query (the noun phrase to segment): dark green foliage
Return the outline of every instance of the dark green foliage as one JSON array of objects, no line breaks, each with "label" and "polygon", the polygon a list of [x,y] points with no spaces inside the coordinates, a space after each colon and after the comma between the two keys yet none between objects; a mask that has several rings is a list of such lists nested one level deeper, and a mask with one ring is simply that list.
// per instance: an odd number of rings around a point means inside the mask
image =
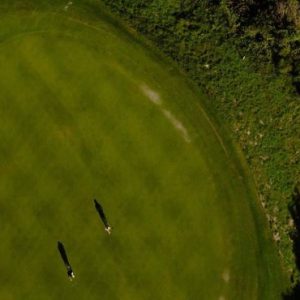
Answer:
[{"label": "dark green foliage", "polygon": [[300,81],[299,77],[300,53],[299,51],[300,47],[300,2],[297,0],[280,1],[276,0],[260,1],[256,0],[238,1],[227,0],[225,1],[229,11],[234,15],[236,28],[235,33],[239,46],[243,46],[244,50],[254,56],[262,63],[269,65],[273,65],[276,72],[287,75],[292,77],[292,82],[298,91]]},{"label": "dark green foliage", "polygon": [[295,184],[300,181],[300,101],[294,90],[293,84],[300,90],[300,72],[299,1],[265,1],[253,0],[235,1],[151,0],[117,0],[113,1],[103,0],[111,9],[118,13],[132,25],[149,38],[169,56],[173,58],[210,96],[211,104],[219,113],[224,122],[229,123],[236,138],[239,142],[249,163],[258,188],[260,200],[267,216],[285,268],[296,280],[298,275],[295,266],[292,243],[289,235],[294,227],[288,209],[288,204],[291,200]]}]

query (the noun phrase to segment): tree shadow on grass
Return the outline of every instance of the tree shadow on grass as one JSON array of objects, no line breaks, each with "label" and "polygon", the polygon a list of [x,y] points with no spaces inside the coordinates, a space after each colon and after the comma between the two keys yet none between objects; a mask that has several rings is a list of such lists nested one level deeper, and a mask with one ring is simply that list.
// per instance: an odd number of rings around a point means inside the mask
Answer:
[{"label": "tree shadow on grass", "polygon": [[[293,241],[293,249],[295,256],[297,269],[300,270],[300,193],[299,188],[295,187],[294,193],[291,205],[289,206],[289,210],[294,222],[295,226],[295,230],[292,232],[291,237]],[[300,282],[298,281],[295,285],[293,289],[286,294],[285,293],[282,297],[283,300],[295,300],[300,299]]]}]

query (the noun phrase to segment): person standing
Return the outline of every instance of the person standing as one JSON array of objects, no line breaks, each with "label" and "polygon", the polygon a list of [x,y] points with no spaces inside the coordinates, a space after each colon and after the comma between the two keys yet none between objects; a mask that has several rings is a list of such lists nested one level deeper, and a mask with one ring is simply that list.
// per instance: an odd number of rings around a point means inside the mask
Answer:
[{"label": "person standing", "polygon": [[59,240],[58,242],[58,249],[60,253],[62,259],[65,265],[67,270],[67,274],[70,280],[72,281],[75,276],[75,275],[69,262],[64,246]]},{"label": "person standing", "polygon": [[94,200],[95,207],[100,217],[100,218],[104,225],[105,230],[110,236],[112,228],[109,224],[106,217],[103,209],[99,202],[95,199]]}]

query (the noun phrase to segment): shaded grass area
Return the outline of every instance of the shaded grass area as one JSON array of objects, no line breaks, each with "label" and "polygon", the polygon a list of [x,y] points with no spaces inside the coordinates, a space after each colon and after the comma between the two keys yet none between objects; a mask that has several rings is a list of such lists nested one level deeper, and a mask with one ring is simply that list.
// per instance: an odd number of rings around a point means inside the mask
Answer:
[{"label": "shaded grass area", "polygon": [[[284,278],[256,198],[254,189],[243,162],[226,132],[200,105],[204,98],[195,87],[179,74],[175,67],[156,54],[142,47],[140,42],[121,29],[100,18],[87,21],[88,6],[66,13],[61,6],[54,12],[44,14],[28,5],[22,12],[12,10],[1,19],[0,71],[1,109],[1,171],[0,191],[1,219],[4,225],[4,242],[0,254],[7,259],[0,265],[2,275],[0,296],[4,299],[50,299],[55,298],[110,299],[201,299],[227,298],[238,299],[277,299],[284,288]],[[71,284],[66,284],[65,271],[56,249],[56,240],[63,240],[77,279]],[[93,207],[92,197],[100,199],[114,228],[112,238],[105,236]],[[162,104],[156,105],[140,87],[145,85],[160,97]],[[186,128],[190,141],[186,141],[179,128]],[[166,111],[173,116],[166,119]]]}]

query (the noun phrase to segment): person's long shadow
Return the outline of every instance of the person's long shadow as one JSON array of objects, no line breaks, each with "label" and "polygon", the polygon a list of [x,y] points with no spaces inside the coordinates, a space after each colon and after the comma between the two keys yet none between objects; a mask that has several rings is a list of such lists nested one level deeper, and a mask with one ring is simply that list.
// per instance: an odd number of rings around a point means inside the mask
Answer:
[{"label": "person's long shadow", "polygon": [[60,255],[64,263],[67,270],[67,274],[70,280],[71,280],[75,277],[74,273],[70,264],[67,256],[66,251],[63,244],[62,244],[59,240],[57,244]]},{"label": "person's long shadow", "polygon": [[[297,269],[300,270],[300,192],[298,188],[296,187],[294,191],[294,193],[291,205],[289,206],[289,210],[294,222],[295,226],[295,230],[291,235],[291,237],[293,241],[293,249],[295,256]],[[293,289],[282,297],[283,300],[295,300],[300,299],[300,282],[298,281]]]}]

